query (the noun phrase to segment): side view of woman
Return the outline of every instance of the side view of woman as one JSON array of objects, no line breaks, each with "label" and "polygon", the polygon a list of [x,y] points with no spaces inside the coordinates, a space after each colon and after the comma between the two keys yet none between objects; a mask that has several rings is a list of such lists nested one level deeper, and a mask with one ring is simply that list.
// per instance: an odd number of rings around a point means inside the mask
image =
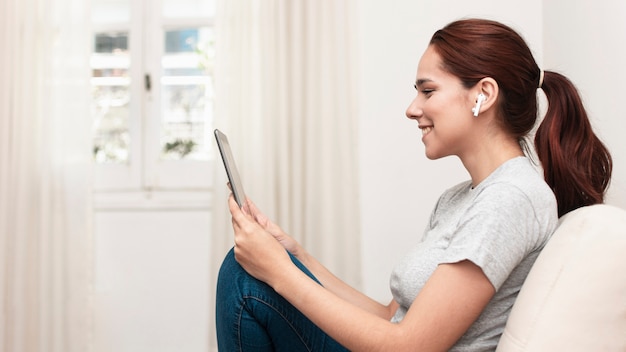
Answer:
[{"label": "side view of woman", "polygon": [[[479,19],[467,19],[453,22],[435,32],[419,63],[415,83],[417,93],[406,112],[408,118],[416,121],[429,159],[457,156],[469,173],[470,179],[445,191],[435,206],[420,243],[406,253],[393,272],[390,281],[393,300],[387,305],[374,301],[338,279],[277,225],[273,223],[250,201],[241,210],[231,195],[229,202],[235,236],[235,247],[225,258],[218,280],[216,311],[218,344],[221,351],[494,351],[514,301],[532,265],[557,225],[558,217],[576,208],[602,202],[610,180],[612,166],[611,155],[594,133],[578,93],[570,81],[559,73],[540,70],[524,40],[512,29],[498,22]],[[526,154],[532,149],[529,135],[538,120],[537,89],[542,89],[548,99],[548,110],[536,133],[534,146],[545,175],[539,174]]]}]

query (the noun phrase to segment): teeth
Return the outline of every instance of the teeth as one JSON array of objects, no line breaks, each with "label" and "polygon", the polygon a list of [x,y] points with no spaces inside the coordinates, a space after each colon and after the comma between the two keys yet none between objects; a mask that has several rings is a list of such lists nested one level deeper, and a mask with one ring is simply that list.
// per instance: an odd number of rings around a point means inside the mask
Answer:
[{"label": "teeth", "polygon": [[422,130],[422,135],[425,135],[429,133],[432,129],[432,127],[423,127]]}]

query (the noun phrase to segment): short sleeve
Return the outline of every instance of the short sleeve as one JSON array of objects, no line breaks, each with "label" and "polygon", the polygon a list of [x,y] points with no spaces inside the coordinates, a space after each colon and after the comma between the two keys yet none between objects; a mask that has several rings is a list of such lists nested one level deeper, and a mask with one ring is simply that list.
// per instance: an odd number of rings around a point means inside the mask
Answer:
[{"label": "short sleeve", "polygon": [[515,186],[505,183],[497,183],[477,191],[475,199],[460,218],[456,231],[451,234],[448,247],[442,259],[442,263],[455,263],[465,260],[469,260],[481,268],[496,290],[498,290],[516,267],[529,253],[537,248],[537,240],[534,236],[537,232],[537,221],[533,206],[525,194]]}]

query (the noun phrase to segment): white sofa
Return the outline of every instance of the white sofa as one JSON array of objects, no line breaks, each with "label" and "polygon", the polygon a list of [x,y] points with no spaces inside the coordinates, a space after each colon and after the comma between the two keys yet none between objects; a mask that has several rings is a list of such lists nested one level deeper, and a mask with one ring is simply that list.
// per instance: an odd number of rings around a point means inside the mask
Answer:
[{"label": "white sofa", "polygon": [[543,351],[626,351],[626,211],[609,205],[595,205],[577,209],[561,218],[559,226],[532,268],[516,301],[497,349],[498,352]]}]

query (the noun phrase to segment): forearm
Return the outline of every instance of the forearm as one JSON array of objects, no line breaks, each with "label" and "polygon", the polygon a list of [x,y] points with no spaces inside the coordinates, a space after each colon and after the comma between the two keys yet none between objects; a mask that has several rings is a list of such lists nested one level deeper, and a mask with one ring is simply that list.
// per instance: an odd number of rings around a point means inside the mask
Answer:
[{"label": "forearm", "polygon": [[282,296],[286,299],[305,315],[316,325],[344,346],[353,351],[372,350],[394,350],[399,351],[394,344],[400,340],[401,333],[399,326],[391,323],[387,319],[367,311],[341,298],[313,281],[297,269],[290,268],[283,272],[270,285]]},{"label": "forearm", "polygon": [[322,284],[325,288],[339,297],[344,300],[379,317],[389,320],[395,312],[397,305],[394,301],[388,305],[384,305],[379,302],[372,299],[366,295],[355,289],[340,279],[331,272],[316,259],[307,252],[301,249],[297,255],[297,257],[314,275]]},{"label": "forearm", "polygon": [[495,293],[495,289],[479,267],[468,260],[453,264],[444,264],[439,266],[415,299],[406,315],[400,323],[394,324],[388,320],[367,311],[348,302],[316,283],[293,265],[283,270],[275,271],[268,283],[280,294],[326,333],[352,351],[436,351],[449,350],[478,317]]}]

